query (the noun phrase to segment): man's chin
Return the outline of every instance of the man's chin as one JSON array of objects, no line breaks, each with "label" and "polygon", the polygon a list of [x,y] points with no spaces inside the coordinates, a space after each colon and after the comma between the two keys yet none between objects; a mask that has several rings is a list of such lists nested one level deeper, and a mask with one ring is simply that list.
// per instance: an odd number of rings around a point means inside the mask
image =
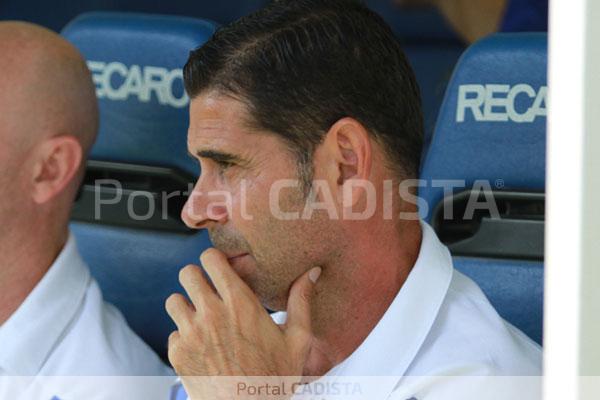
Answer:
[{"label": "man's chin", "polygon": [[260,275],[258,272],[258,267],[256,261],[253,256],[246,254],[245,255],[228,258],[229,263],[238,275],[250,288],[264,307],[271,311],[286,311],[288,291],[275,290],[275,288],[261,281]]}]

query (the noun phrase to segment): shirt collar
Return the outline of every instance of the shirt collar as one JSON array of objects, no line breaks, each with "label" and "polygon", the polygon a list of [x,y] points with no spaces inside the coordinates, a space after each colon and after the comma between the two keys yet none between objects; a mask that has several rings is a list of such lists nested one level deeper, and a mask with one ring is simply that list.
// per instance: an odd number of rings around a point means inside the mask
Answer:
[{"label": "shirt collar", "polygon": [[91,278],[88,269],[78,253],[74,237],[70,235],[66,244],[47,272],[24,301],[8,320],[0,328],[0,342],[2,346],[0,353],[0,368],[7,375],[33,376],[38,374],[43,365],[60,339],[82,303]]}]

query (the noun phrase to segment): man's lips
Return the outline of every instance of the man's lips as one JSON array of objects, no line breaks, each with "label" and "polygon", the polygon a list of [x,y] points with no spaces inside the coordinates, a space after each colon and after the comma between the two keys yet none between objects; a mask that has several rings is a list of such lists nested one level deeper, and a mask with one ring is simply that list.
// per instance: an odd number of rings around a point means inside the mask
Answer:
[{"label": "man's lips", "polygon": [[241,253],[234,256],[228,256],[227,260],[228,262],[240,277],[247,275],[249,271],[250,265],[248,262],[250,255],[249,253]]},{"label": "man's lips", "polygon": [[247,253],[242,253],[232,256],[227,256],[228,261],[231,262],[241,258],[249,254]]}]

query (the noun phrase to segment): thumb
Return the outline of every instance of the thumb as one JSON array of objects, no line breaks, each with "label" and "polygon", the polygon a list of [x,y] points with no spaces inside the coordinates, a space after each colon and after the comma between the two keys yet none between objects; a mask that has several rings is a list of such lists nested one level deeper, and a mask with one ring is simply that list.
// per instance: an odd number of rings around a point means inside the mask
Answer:
[{"label": "thumb", "polygon": [[287,304],[287,308],[286,331],[291,335],[299,334],[303,336],[311,333],[311,324],[310,301],[315,284],[321,273],[321,267],[316,267],[311,269],[297,279],[291,287]]}]

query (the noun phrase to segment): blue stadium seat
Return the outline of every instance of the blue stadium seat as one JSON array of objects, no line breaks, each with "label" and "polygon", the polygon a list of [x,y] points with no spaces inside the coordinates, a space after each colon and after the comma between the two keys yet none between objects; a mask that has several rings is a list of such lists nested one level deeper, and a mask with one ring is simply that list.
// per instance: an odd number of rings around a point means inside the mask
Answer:
[{"label": "blue stadium seat", "polygon": [[421,215],[431,223],[453,254],[456,267],[477,281],[502,316],[538,342],[542,343],[543,256],[546,119],[546,101],[547,35],[543,33],[496,34],[471,46],[460,59],[447,90],[430,147],[422,166],[420,196],[425,202],[420,207]]},{"label": "blue stadium seat", "polygon": [[[100,111],[100,133],[92,150],[82,191],[74,207],[71,226],[81,252],[99,283],[107,300],[120,309],[133,329],[162,356],[166,356],[166,342],[168,335],[174,328],[164,309],[164,302],[170,293],[182,290],[178,283],[178,269],[189,263],[197,263],[199,254],[210,245],[206,231],[192,232],[178,218],[189,184],[195,181],[199,172],[197,163],[187,156],[188,98],[183,89],[182,70],[190,51],[203,43],[213,34],[216,24],[207,21],[170,16],[112,13],[90,13],[77,17],[61,33],[82,52],[93,74]],[[114,181],[94,186],[97,179],[110,179]],[[120,199],[115,181],[122,187]]]}]

